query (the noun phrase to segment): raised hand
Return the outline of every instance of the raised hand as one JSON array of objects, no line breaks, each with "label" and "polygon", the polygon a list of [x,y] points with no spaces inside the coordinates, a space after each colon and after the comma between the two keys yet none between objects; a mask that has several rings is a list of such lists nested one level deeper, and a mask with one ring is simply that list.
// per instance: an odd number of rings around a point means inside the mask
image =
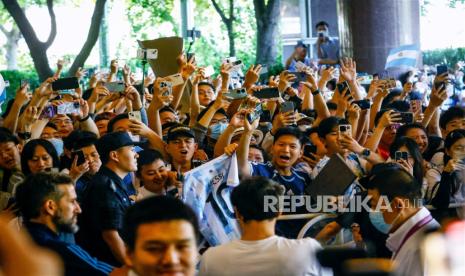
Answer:
[{"label": "raised hand", "polygon": [[341,60],[340,66],[340,75],[346,80],[350,82],[355,81],[356,79],[356,62],[354,61],[350,58],[345,58]]},{"label": "raised hand", "polygon": [[110,70],[111,74],[116,74],[119,68],[118,61],[119,60],[115,59],[113,61],[112,59],[110,66]]},{"label": "raised hand", "polygon": [[195,72],[196,68],[195,60],[195,56],[192,56],[186,63],[182,57],[181,60],[180,72],[184,80],[186,80]]},{"label": "raised hand", "polygon": [[294,81],[296,79],[295,75],[292,74],[288,71],[282,71],[279,77],[278,90],[282,92],[283,91],[284,91],[290,86],[290,82]]},{"label": "raised hand", "polygon": [[[258,81],[262,67],[259,63],[258,65],[251,65],[251,66],[246,73],[245,78],[244,84],[250,85],[252,85],[256,83]],[[245,86],[247,85],[243,85]]]}]

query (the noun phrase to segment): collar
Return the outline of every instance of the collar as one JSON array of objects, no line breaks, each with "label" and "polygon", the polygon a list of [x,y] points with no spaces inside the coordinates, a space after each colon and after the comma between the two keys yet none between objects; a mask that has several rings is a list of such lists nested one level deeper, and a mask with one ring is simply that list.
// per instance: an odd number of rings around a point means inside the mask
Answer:
[{"label": "collar", "polygon": [[52,240],[57,241],[59,240],[59,235],[53,231],[45,225],[40,223],[30,222],[26,222],[25,225],[28,231],[35,241],[39,243],[42,241]]},{"label": "collar", "polygon": [[401,244],[408,232],[419,222],[423,219],[432,214],[428,211],[426,207],[422,207],[416,214],[412,216],[406,221],[394,232],[390,234],[389,235],[386,241],[386,247],[392,252],[396,252],[398,251]]},{"label": "collar", "polygon": [[123,179],[122,179],[113,171],[109,168],[105,166],[102,166],[99,172],[101,172],[105,175],[111,178],[112,180],[117,181],[119,182],[117,183],[123,183]]}]

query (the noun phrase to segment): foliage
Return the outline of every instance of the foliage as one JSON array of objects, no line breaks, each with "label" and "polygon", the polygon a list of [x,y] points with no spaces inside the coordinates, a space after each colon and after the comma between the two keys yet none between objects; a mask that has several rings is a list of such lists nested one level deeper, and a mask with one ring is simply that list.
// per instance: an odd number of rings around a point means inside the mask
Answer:
[{"label": "foliage", "polygon": [[439,49],[435,50],[423,51],[422,56],[423,54],[423,63],[427,65],[443,64],[447,64],[449,68],[453,68],[458,61],[465,60],[465,48],[448,48],[446,49]]},{"label": "foliage", "polygon": [[0,73],[5,80],[9,81],[10,85],[7,89],[7,97],[5,101],[2,105],[2,111],[4,111],[7,103],[9,100],[14,98],[17,90],[20,86],[22,80],[26,80],[29,82],[31,89],[38,87],[40,83],[39,78],[35,70],[22,71],[14,70],[12,71],[8,70],[0,71]]}]

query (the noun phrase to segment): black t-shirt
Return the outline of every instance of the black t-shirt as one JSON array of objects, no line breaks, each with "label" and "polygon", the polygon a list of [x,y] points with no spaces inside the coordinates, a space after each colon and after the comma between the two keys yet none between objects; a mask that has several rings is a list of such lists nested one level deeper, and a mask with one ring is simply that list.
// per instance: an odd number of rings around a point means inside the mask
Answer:
[{"label": "black t-shirt", "polygon": [[[391,258],[392,253],[385,245],[388,235],[381,232],[376,229],[371,222],[369,217],[369,213],[361,207],[361,212],[348,212],[340,213],[336,220],[338,224],[345,228],[351,229],[352,223],[356,223],[360,225],[360,232],[365,243],[367,247],[368,255],[370,257]],[[367,196],[367,192],[365,190],[364,192],[358,193],[354,196],[361,196],[363,200]],[[353,208],[348,207],[349,210]]]},{"label": "black t-shirt", "polygon": [[117,230],[119,233],[122,228],[122,223],[124,214],[127,208],[133,204],[126,189],[122,179],[118,177],[115,173],[103,165],[100,170],[92,179],[88,188],[87,196],[82,203],[82,212],[80,224],[81,229],[77,234],[76,241],[92,255],[103,261],[115,266],[121,265],[113,255],[110,249],[103,239],[102,232],[106,230]]}]

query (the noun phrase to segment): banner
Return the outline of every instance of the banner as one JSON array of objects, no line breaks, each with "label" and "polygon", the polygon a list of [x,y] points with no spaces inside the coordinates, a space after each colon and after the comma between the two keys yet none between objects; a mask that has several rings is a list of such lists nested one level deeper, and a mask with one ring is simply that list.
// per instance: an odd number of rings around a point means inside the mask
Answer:
[{"label": "banner", "polygon": [[391,49],[387,58],[386,62],[385,69],[391,68],[406,67],[417,67],[417,61],[420,54],[420,50],[417,44],[410,45],[404,45],[397,48]]},{"label": "banner", "polygon": [[238,168],[236,154],[231,156],[223,155],[206,163],[203,165],[192,170],[185,174],[183,192],[183,198],[185,203],[192,207],[199,219],[200,231],[203,236],[210,246],[214,246],[228,242],[232,240],[240,238],[240,233],[233,209],[230,199],[230,195],[233,188],[239,184]]}]

